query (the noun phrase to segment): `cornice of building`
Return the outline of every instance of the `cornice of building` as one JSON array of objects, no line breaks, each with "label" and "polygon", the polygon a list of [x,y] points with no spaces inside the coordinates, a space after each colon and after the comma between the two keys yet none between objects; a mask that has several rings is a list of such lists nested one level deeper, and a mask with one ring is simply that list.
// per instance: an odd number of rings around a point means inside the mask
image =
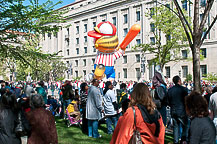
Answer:
[{"label": "cornice of building", "polygon": [[204,42],[202,46],[210,45],[217,44],[217,40],[208,40]]},{"label": "cornice of building", "polygon": [[81,1],[76,1],[70,4],[64,6],[56,10],[60,10],[68,7],[82,2],[84,1],[88,1],[86,0],[79,0]]},{"label": "cornice of building", "polygon": [[[108,1],[102,1],[107,3],[102,3],[102,2],[99,4],[92,6],[94,7],[89,7],[86,9],[80,10],[82,9],[78,10],[80,9],[76,9],[72,10],[75,12],[66,16],[68,16],[67,19],[70,19],[74,17],[81,17],[81,15],[89,14],[97,11],[102,11],[100,10],[104,9],[108,8],[109,9],[113,7],[114,6],[115,6],[125,3],[129,3],[134,2],[134,3],[138,2],[137,3],[141,1],[139,0],[134,1],[132,0],[122,0],[110,1],[106,0]],[[122,6],[123,8],[123,5]]]}]

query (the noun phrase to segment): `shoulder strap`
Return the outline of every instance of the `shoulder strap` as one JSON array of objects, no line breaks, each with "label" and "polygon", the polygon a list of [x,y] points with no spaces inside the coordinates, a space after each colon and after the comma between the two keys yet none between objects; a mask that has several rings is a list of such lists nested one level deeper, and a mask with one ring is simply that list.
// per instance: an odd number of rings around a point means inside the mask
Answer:
[{"label": "shoulder strap", "polygon": [[135,108],[132,106],[133,111],[134,115],[134,124],[136,129],[137,129],[136,126],[136,119]]}]

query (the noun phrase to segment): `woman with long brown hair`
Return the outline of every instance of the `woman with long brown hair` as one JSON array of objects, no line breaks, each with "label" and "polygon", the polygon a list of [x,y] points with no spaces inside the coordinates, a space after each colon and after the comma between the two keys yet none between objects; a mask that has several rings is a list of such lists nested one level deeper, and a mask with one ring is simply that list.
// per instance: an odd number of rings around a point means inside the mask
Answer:
[{"label": "woman with long brown hair", "polygon": [[[153,101],[148,88],[144,83],[138,83],[134,88],[134,89],[131,95],[131,99],[130,106],[125,113],[121,119],[118,123],[116,127],[113,135],[110,144],[124,144],[129,143],[134,131],[136,129],[140,132],[141,136],[141,139],[143,143],[150,143],[159,144],[164,143],[165,128],[163,124],[162,118],[159,113],[156,109],[156,107]],[[134,123],[134,115],[133,108],[135,109],[136,123],[136,128],[135,128]]]}]

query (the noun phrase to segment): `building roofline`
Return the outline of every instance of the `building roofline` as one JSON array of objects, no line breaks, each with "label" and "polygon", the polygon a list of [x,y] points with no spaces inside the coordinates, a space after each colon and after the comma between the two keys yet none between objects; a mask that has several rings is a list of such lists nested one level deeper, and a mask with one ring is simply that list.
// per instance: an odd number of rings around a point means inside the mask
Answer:
[{"label": "building roofline", "polygon": [[65,8],[76,4],[87,0],[79,0],[81,1],[74,2],[70,4],[69,4],[57,9],[58,10],[64,9]]}]

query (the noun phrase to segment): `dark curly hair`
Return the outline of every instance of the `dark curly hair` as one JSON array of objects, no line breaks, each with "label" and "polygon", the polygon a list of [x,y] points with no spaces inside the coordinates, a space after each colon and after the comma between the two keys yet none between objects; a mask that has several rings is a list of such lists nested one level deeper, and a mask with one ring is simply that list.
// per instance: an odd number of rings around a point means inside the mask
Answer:
[{"label": "dark curly hair", "polygon": [[194,117],[207,117],[209,113],[208,110],[208,104],[205,98],[199,93],[195,91],[192,91],[190,94],[190,95],[185,98],[185,102],[186,110],[188,115]]}]

